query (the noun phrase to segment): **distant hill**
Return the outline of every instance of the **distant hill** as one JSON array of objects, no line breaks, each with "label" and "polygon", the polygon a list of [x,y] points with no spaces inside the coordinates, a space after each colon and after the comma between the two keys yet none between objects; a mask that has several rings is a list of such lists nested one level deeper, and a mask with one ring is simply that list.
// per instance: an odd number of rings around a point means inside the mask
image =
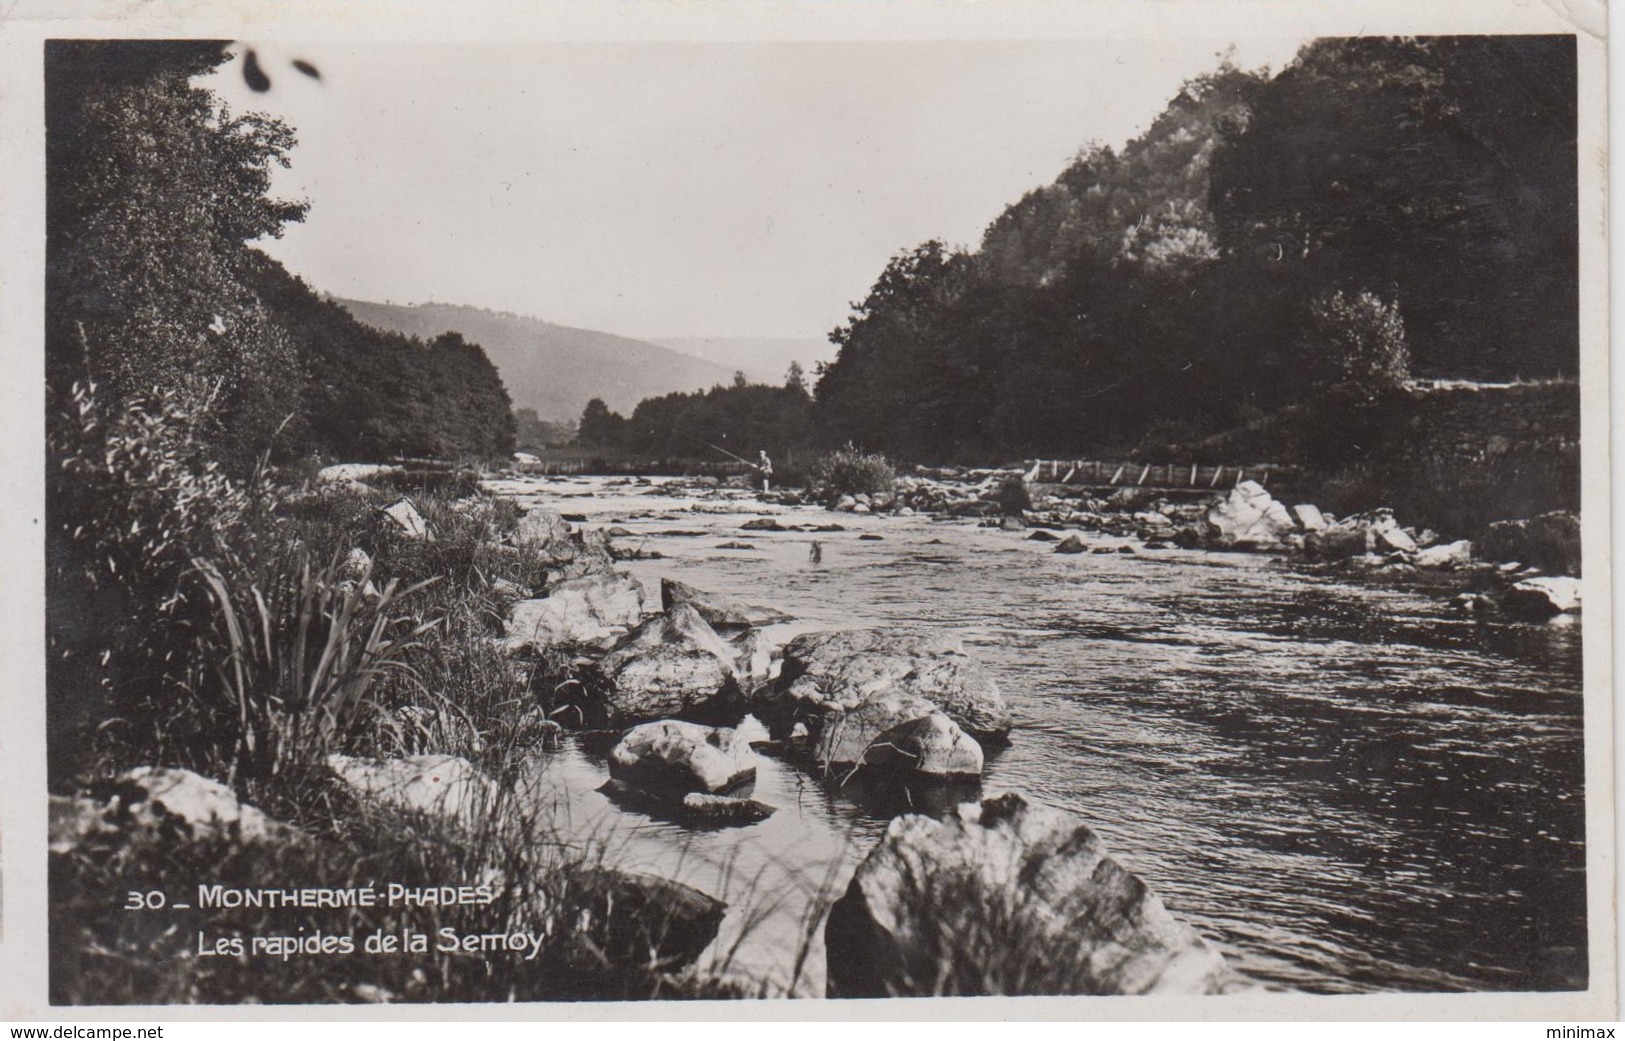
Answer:
[{"label": "distant hill", "polygon": [[373,327],[428,339],[450,330],[481,346],[498,371],[516,408],[534,408],[543,420],[579,419],[588,400],[599,396],[612,409],[627,415],[644,398],[679,391],[691,391],[731,382],[736,366],[719,364],[643,341],[597,331],[560,326],[532,317],[452,304],[397,305],[338,299],[358,320]]},{"label": "distant hill", "polygon": [[838,349],[827,340],[808,338],[714,337],[703,338],[686,337],[682,338],[656,338],[649,341],[663,347],[725,367],[730,371],[743,371],[751,381],[777,385],[782,383],[792,360],[801,363],[810,384],[817,364],[821,362],[833,362]]}]

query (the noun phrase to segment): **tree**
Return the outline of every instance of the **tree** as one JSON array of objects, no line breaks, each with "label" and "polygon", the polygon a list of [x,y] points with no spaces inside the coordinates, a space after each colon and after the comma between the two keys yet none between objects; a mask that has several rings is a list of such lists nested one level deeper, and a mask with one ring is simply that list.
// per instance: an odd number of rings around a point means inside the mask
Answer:
[{"label": "tree", "polygon": [[785,388],[803,392],[808,391],[803,368],[798,361],[792,360],[787,371]]},{"label": "tree", "polygon": [[1311,303],[1308,327],[1299,344],[1299,353],[1318,382],[1352,393],[1357,399],[1374,400],[1406,386],[1410,378],[1410,359],[1403,322],[1396,304],[1385,302],[1369,291],[1350,293],[1340,290],[1320,295]]},{"label": "tree", "polygon": [[581,444],[598,447],[616,447],[620,445],[624,436],[626,421],[622,416],[610,410],[602,399],[595,397],[588,402],[583,411],[578,430],[578,437]]},{"label": "tree", "polygon": [[[1248,118],[1231,124],[1213,160],[1212,201],[1221,248],[1239,268],[1252,268],[1278,293],[1306,302],[1327,284],[1370,287],[1404,308],[1420,372],[1486,377],[1573,372],[1578,359],[1575,41],[1559,36],[1407,38],[1364,38],[1316,40],[1256,96]],[[1287,326],[1255,330],[1260,341],[1291,342],[1304,319],[1283,313]]]},{"label": "tree", "polygon": [[306,205],[269,198],[270,168],[285,165],[295,137],[287,125],[261,115],[233,115],[208,91],[191,83],[227,60],[219,42],[49,41],[46,48],[47,206],[47,373],[59,400],[74,381],[93,377],[113,402],[157,394],[210,417],[223,453],[240,459],[268,448],[272,433],[297,409],[303,376],[296,346],[241,280],[247,240],[280,234],[286,222],[302,220]]},{"label": "tree", "polygon": [[516,446],[522,450],[532,451],[570,442],[577,438],[578,426],[575,420],[556,422],[542,420],[534,408],[518,408],[513,412],[516,428]]}]

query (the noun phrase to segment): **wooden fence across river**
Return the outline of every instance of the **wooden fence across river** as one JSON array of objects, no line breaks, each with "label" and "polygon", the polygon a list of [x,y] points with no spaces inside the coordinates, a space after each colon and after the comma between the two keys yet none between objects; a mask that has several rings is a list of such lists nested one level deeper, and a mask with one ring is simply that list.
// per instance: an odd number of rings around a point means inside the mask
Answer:
[{"label": "wooden fence across river", "polygon": [[1270,463],[1207,466],[1191,463],[1108,462],[1076,460],[1028,460],[1025,475],[1029,483],[1046,483],[1098,490],[1111,490],[1128,487],[1141,487],[1173,492],[1200,493],[1233,486],[1244,480],[1252,480],[1267,487],[1274,481],[1277,486],[1294,484],[1301,475],[1298,467]]}]

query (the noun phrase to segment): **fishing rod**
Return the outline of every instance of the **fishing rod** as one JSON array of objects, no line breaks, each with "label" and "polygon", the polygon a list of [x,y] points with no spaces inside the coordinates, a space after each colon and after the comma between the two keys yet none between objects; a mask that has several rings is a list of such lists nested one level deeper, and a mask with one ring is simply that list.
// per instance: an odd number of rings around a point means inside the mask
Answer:
[{"label": "fishing rod", "polygon": [[685,431],[672,431],[679,436],[694,443],[702,444],[748,466],[756,467],[758,464],[742,457],[713,443],[703,440],[697,436],[690,434]]},{"label": "fishing rod", "polygon": [[726,455],[740,462],[753,467],[759,465],[733,453],[714,444],[706,442],[707,446]]}]

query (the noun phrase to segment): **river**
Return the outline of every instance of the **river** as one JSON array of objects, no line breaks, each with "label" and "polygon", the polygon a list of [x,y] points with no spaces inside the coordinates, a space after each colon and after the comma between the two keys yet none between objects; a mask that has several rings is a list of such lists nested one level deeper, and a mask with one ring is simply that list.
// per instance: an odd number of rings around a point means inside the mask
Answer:
[{"label": "river", "polygon": [[[1010,746],[990,751],[982,792],[1013,790],[1074,813],[1098,831],[1118,860],[1147,880],[1171,909],[1217,943],[1238,970],[1266,987],[1322,993],[1556,989],[1586,985],[1586,931],[1580,626],[1487,623],[1455,615],[1448,602],[1454,580],[1416,576],[1361,579],[1262,556],[1175,549],[1076,555],[968,520],[830,514],[820,509],[768,507],[741,496],[713,499],[603,478],[504,481],[502,492],[646,537],[617,540],[665,555],[624,565],[658,598],[660,576],[781,609],[798,620],[770,630],[777,639],[825,627],[912,626],[956,632],[996,677],[1016,717]],[[838,895],[896,808],[763,757],[754,797],[779,808],[770,820],[745,828],[697,832],[616,807],[595,790],[608,776],[603,759],[573,747],[536,758],[533,790],[572,834],[603,840],[614,863],[679,878],[729,901],[731,910],[710,956],[735,976],[762,979],[764,993],[821,994],[823,970],[818,894]],[[749,514],[773,511],[784,524],[841,522],[839,533],[740,531]]]}]

